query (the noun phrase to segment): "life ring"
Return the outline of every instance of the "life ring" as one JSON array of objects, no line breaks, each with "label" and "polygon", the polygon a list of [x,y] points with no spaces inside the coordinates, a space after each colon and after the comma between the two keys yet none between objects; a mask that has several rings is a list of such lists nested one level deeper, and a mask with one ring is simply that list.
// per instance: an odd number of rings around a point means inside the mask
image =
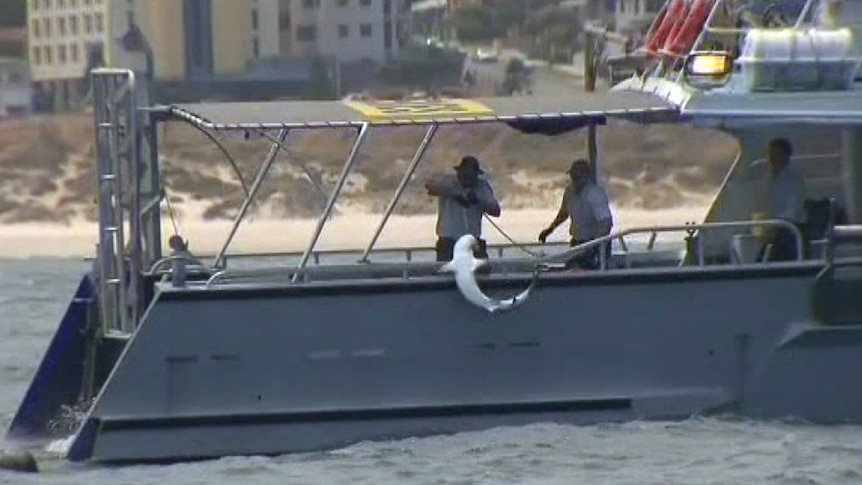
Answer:
[{"label": "life ring", "polygon": [[715,0],[694,0],[684,22],[678,31],[669,40],[665,45],[661,53],[675,56],[681,56],[687,54],[692,48],[703,28],[714,6]]},{"label": "life ring", "polygon": [[681,20],[685,18],[688,7],[688,0],[670,0],[655,23],[656,27],[651,32],[645,44],[646,51],[652,54],[658,54],[667,41],[674,28]]}]

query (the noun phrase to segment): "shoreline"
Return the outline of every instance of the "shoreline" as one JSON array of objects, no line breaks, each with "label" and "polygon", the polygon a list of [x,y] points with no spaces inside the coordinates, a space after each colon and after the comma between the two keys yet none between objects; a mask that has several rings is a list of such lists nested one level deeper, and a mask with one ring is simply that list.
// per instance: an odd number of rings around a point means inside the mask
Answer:
[{"label": "shoreline", "polygon": [[[29,223],[0,225],[0,259],[21,259],[47,257],[58,258],[89,258],[95,254],[98,228],[97,223],[83,222],[68,224]],[[317,222],[313,219],[248,218],[241,225],[227,253],[269,253],[302,252],[310,242]],[[357,211],[346,211],[342,214],[325,223],[316,250],[365,249],[381,219],[382,214]],[[374,248],[434,247],[436,214],[406,216],[391,216],[382,232]],[[689,206],[663,210],[615,209],[615,231],[640,226],[670,225],[703,220],[707,210],[705,206]],[[181,236],[189,240],[190,250],[199,255],[215,254],[221,249],[231,229],[232,220],[206,222],[189,218],[179,224]],[[505,212],[494,222],[518,243],[534,243],[540,230],[549,223],[555,214],[555,209],[522,209]],[[482,233],[489,244],[507,243],[507,239],[485,220]],[[549,242],[566,241],[568,224],[564,223],[548,238]],[[163,245],[173,230],[169,220],[164,217],[162,227]]]}]

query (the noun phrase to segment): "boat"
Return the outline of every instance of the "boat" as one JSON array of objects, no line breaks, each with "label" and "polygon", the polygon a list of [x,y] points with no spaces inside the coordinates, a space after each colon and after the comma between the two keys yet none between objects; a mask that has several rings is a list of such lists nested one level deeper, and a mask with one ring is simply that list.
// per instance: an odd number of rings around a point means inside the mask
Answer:
[{"label": "boat", "polygon": [[[859,246],[862,241],[862,91],[855,81],[860,58],[850,29],[810,25],[809,0],[797,23],[785,28],[721,26],[713,23],[725,1],[710,2],[709,17],[691,27],[698,38],[686,50],[649,53],[650,66],[604,93],[574,93],[568,98],[525,97],[396,101],[246,102],[150,105],[145,83],[129,70],[106,68],[92,70],[98,175],[99,243],[93,270],[84,275],[7,432],[7,440],[25,447],[68,436],[67,460],[91,463],[161,463],[239,455],[271,455],[332,449],[362,441],[452,433],[539,422],[589,423],[731,415],[755,419],[795,418],[817,423],[862,423],[862,387],[851,369],[862,368],[862,279]],[[439,126],[456,124],[466,129],[482,123],[500,123],[540,137],[620,123],[696,125],[720,130],[737,138],[740,149],[705,219],[700,223],[629,228],[575,247],[547,245],[545,256],[526,256],[512,244],[491,247],[488,273],[475,276],[487,292],[515,292],[535,282],[533,294],[512,311],[492,313],[469,303],[440,263],[416,259],[417,248],[374,250],[379,235]],[[222,135],[264,136],[271,143],[221,251],[182,285],[172,284],[174,257],[163,253],[159,140],[162,127],[178,123],[192,125],[216,143]],[[276,157],[294,130],[354,129],[355,141],[304,252],[271,257],[289,263],[234,267],[229,245]],[[425,126],[425,135],[367,246],[338,256],[317,249],[318,240],[363,144],[380,126]],[[819,231],[805,236],[788,222],[752,216],[751,202],[760,190],[752,175],[763,169],[764,146],[776,135],[789,136],[797,149],[794,161],[804,167],[808,199],[827,202]],[[757,257],[759,229],[788,226],[797,242],[796,259],[781,262]],[[598,271],[553,271],[555,263],[611,240],[616,248]],[[663,249],[656,235],[677,233],[677,245]],[[742,39],[739,54],[714,39]],[[809,148],[837,134],[837,143],[813,153]],[[649,243],[630,244],[639,235]]]}]

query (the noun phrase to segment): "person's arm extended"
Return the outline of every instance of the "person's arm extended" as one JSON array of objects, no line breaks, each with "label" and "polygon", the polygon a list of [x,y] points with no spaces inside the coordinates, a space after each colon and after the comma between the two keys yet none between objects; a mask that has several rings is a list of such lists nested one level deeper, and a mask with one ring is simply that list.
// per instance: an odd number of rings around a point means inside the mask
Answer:
[{"label": "person's arm extended", "polygon": [[561,224],[568,218],[569,214],[568,215],[567,203],[570,191],[570,187],[567,186],[564,192],[558,212],[549,226],[542,231],[539,236],[539,241],[544,243],[547,237]]},{"label": "person's arm extended", "polygon": [[430,179],[426,182],[425,187],[429,195],[440,197],[450,197],[454,198],[460,195],[463,196],[463,192],[453,180],[450,180],[444,177],[436,177]]},{"label": "person's arm extended", "polygon": [[[471,192],[475,199],[475,203],[479,204],[479,205],[484,212],[493,217],[499,217],[501,213],[501,207],[493,192],[493,190],[487,182],[481,182],[477,188]],[[473,203],[472,197],[468,196],[468,202]]]}]

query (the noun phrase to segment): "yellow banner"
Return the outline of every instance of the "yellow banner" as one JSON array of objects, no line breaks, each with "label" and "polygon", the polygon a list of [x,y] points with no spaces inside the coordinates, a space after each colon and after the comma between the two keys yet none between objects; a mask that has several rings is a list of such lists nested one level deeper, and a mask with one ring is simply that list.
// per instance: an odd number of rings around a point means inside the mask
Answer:
[{"label": "yellow banner", "polygon": [[435,117],[453,117],[489,115],[493,112],[490,108],[480,103],[465,99],[448,98],[444,99],[437,99],[399,100],[395,101],[385,100],[363,101],[344,101],[346,105],[370,118],[401,118],[405,119]]}]

